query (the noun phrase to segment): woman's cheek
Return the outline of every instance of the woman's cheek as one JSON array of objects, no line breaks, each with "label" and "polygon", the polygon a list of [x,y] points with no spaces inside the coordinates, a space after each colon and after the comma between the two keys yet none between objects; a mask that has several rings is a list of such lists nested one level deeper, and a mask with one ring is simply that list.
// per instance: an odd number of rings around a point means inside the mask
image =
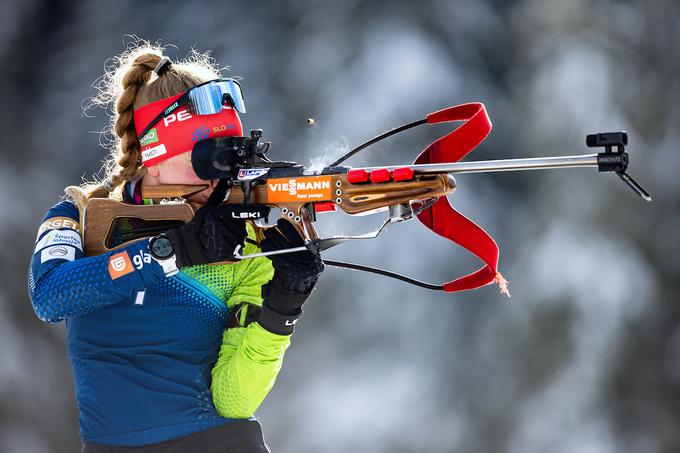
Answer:
[{"label": "woman's cheek", "polygon": [[198,177],[195,173],[192,168],[187,168],[189,169],[186,169],[183,175],[183,179],[190,183],[197,184],[203,184],[207,182],[203,180]]}]

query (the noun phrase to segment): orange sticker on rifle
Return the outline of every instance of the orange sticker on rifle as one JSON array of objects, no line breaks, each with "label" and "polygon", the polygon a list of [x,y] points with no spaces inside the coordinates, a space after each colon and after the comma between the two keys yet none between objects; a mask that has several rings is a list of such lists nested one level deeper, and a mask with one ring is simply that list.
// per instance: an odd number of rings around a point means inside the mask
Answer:
[{"label": "orange sticker on rifle", "polygon": [[308,202],[327,201],[332,199],[332,182],[330,176],[302,176],[295,178],[274,178],[268,180],[267,199],[268,203],[287,202]]}]

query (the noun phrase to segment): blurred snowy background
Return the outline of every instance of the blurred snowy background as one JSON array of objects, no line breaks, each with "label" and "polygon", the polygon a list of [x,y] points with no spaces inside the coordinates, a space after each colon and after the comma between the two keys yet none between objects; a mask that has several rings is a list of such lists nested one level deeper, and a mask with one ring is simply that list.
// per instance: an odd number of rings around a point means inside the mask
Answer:
[{"label": "blurred snowy background", "polygon": [[[176,46],[167,50],[170,57],[184,57],[190,49],[211,50],[217,61],[242,78],[249,113],[243,117],[244,129],[263,128],[273,147],[269,157],[308,163],[320,158],[330,159],[378,133],[451,105],[479,100],[486,105],[495,127],[490,136],[467,160],[584,154],[586,133],[628,130],[632,175],[650,190],[655,202],[645,203],[613,175],[589,169],[458,176],[452,203],[493,235],[501,248],[500,270],[510,283],[510,301],[491,286],[463,294],[439,294],[373,275],[328,268],[306,310],[276,386],[258,413],[273,452],[665,452],[680,451],[680,154],[680,55],[680,2],[517,0],[419,1],[139,2],[0,0],[0,202],[0,260],[3,275],[0,293],[0,452],[79,452],[73,382],[65,350],[63,325],[43,325],[34,315],[26,292],[26,272],[39,220],[67,186],[97,172],[106,153],[98,143],[108,118],[102,109],[83,116],[82,101],[96,92],[90,85],[103,73],[105,60],[123,50],[131,35]],[[393,228],[377,241],[340,246],[326,256],[382,266],[436,283],[478,269],[478,261],[414,221]],[[407,163],[450,126],[422,127],[387,141],[347,162],[352,166]],[[318,229],[327,233],[366,231],[379,223],[379,217],[348,218],[340,214],[321,217]]]}]

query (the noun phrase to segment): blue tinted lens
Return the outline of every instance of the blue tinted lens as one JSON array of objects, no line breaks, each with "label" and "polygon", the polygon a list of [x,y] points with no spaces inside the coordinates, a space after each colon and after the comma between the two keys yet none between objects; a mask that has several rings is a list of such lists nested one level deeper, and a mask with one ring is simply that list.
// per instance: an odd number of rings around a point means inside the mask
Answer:
[{"label": "blue tinted lens", "polygon": [[246,110],[244,101],[240,85],[236,81],[231,80],[219,82],[227,94],[231,94],[230,95],[234,103],[234,108],[241,113],[245,114]]},{"label": "blue tinted lens", "polygon": [[215,81],[196,87],[189,91],[189,97],[193,112],[199,115],[208,115],[218,113],[221,111],[224,104],[224,95],[228,93],[234,103],[234,108],[241,113],[245,113],[245,106],[240,87],[237,83],[231,80],[224,80],[222,81]]},{"label": "blue tinted lens", "polygon": [[222,106],[221,90],[212,83],[211,83],[194,88],[189,91],[189,96],[190,102],[193,112],[199,115],[207,115],[221,112]]}]

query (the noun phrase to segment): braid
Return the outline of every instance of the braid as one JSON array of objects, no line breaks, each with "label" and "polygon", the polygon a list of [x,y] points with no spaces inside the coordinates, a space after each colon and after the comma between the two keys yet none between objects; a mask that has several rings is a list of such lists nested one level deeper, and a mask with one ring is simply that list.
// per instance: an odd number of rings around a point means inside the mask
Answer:
[{"label": "braid", "polygon": [[118,172],[109,178],[109,187],[113,188],[133,178],[141,164],[140,160],[141,146],[136,131],[133,119],[134,106],[139,90],[148,82],[155,67],[161,59],[160,55],[150,53],[141,55],[134,60],[131,67],[123,77],[121,82],[123,90],[116,103],[116,111],[117,115],[114,125],[114,133],[120,138],[119,153],[116,162],[119,167]]},{"label": "braid", "polygon": [[208,53],[191,52],[185,60],[175,62],[157,77],[153,77],[153,71],[161,60],[164,50],[159,45],[140,40],[121,54],[112,59],[113,65],[107,66],[104,76],[93,85],[100,92],[88,101],[86,109],[93,106],[112,107],[113,113],[109,131],[112,135],[110,155],[102,169],[105,173],[104,179],[97,182],[85,182],[81,187],[88,198],[98,198],[107,197],[123,184],[144,173],[144,168],[141,162],[141,144],[138,138],[134,122],[134,110],[152,102],[178,94],[204,81],[219,77],[220,71]]}]

